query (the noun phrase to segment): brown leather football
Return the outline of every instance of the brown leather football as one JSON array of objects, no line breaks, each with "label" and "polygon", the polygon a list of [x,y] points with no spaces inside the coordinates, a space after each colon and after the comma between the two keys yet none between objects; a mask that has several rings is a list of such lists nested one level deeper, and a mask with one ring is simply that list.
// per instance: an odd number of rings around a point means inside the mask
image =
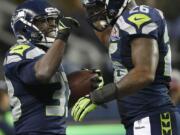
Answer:
[{"label": "brown leather football", "polygon": [[72,73],[67,76],[71,93],[69,101],[69,107],[70,107],[80,98],[88,94],[92,91],[92,83],[91,79],[95,77],[96,75],[97,74],[90,70],[80,70],[82,71],[77,71]]}]

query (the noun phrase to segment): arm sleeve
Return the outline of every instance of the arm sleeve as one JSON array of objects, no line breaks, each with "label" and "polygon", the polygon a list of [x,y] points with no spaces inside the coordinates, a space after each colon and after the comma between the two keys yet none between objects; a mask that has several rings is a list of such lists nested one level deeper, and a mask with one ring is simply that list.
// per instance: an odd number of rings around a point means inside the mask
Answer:
[{"label": "arm sleeve", "polygon": [[35,63],[46,53],[34,46],[26,45],[15,45],[17,46],[13,46],[6,55],[6,57],[4,61],[4,69],[6,77],[16,80],[16,79],[26,84],[33,85],[37,85],[35,84],[39,83],[35,76],[35,74],[34,67]]},{"label": "arm sleeve", "polygon": [[22,60],[16,63],[12,63],[5,66],[5,74],[8,76],[12,76],[18,79],[22,82],[29,85],[35,85],[41,83],[36,79],[35,74],[34,66],[36,62],[40,57],[32,60]]}]

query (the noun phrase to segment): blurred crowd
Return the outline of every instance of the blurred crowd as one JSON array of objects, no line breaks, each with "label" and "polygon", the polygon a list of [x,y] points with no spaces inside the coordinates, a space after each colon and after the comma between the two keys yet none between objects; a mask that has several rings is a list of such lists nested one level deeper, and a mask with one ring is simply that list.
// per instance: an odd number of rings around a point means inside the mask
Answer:
[{"label": "blurred crowd", "polygon": [[[79,21],[81,25],[80,29],[76,30],[70,38],[64,59],[63,64],[64,62],[66,72],[68,73],[84,68],[100,68],[103,72],[104,77],[106,82],[112,81],[112,75],[111,77],[112,68],[108,56],[107,50],[98,40],[95,36],[92,30],[86,20],[86,15],[80,0],[52,0],[51,3],[60,9],[64,12],[65,16],[70,16],[74,17]],[[168,23],[169,35],[171,40],[172,56],[172,60],[173,68],[180,69],[180,27],[180,1],[176,0],[170,1],[172,0],[142,0],[137,3],[150,5],[158,8],[163,11]],[[12,31],[10,27],[10,19],[12,14],[15,9],[16,5],[24,0],[0,0],[0,34],[1,32],[0,41],[0,80],[3,80],[3,71],[2,67],[4,55],[8,48],[15,43],[15,39],[13,36]],[[118,115],[114,102],[108,104],[109,109],[103,110],[106,108],[101,108],[96,112],[96,118],[102,119],[106,118],[108,120],[117,120]],[[180,96],[178,98],[173,96],[180,92],[180,88],[178,85],[176,88],[175,84],[180,81],[180,75],[177,70],[173,76],[176,76],[172,85],[176,90],[172,90],[171,93],[172,96],[175,100],[174,102],[178,104],[179,100]],[[89,120],[93,120],[93,114],[89,116]],[[100,113],[103,111],[107,112],[103,115]],[[111,116],[107,115],[111,112]],[[2,82],[0,85],[4,85]]]}]

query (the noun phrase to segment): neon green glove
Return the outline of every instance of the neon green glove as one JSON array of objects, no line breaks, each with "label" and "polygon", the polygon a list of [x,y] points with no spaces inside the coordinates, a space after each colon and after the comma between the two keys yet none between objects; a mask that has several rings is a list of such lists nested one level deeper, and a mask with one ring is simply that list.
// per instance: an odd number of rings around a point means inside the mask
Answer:
[{"label": "neon green glove", "polygon": [[64,17],[60,18],[58,25],[58,33],[56,39],[60,39],[66,42],[67,42],[67,41],[72,29],[74,28],[78,28],[80,26],[79,22],[75,19],[71,17]]},{"label": "neon green glove", "polygon": [[[92,102],[89,95],[87,95],[79,99],[73,107],[71,113],[71,114],[75,121],[81,121],[85,118],[88,113],[96,109],[97,105],[92,103]],[[104,79],[103,79],[101,71],[98,69],[93,69],[89,71],[93,71],[91,72],[95,73],[98,75],[96,77],[92,78],[92,84],[93,90],[98,90],[102,89],[102,88],[104,85]],[[89,70],[87,69],[82,69],[85,70]]]},{"label": "neon green glove", "polygon": [[75,121],[80,121],[80,122],[85,118],[88,113],[96,109],[97,105],[92,103],[92,102],[89,95],[87,95],[83,97],[78,100],[72,109],[71,114],[71,115]]}]

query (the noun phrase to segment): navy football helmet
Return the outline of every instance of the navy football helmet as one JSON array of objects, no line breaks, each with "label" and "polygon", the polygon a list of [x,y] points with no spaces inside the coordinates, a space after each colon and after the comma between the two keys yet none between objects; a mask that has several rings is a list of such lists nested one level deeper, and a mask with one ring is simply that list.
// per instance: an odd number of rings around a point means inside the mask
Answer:
[{"label": "navy football helmet", "polygon": [[102,31],[106,29],[109,25],[114,23],[118,16],[120,16],[131,0],[83,0],[83,4],[86,9],[88,16],[88,21],[93,27],[95,29],[98,31]]},{"label": "navy football helmet", "polygon": [[[58,29],[57,28],[59,19],[63,17],[62,16],[60,12],[57,8],[53,7],[45,0],[28,0],[26,1],[17,7],[12,17],[11,21],[11,25],[14,33],[17,39],[17,42],[30,42],[36,45],[36,44],[48,47],[49,48],[52,44],[54,41],[57,34]],[[35,24],[35,22],[39,21],[40,22],[47,21],[48,23],[48,19],[54,19],[56,26],[54,26],[53,30],[49,31],[51,32],[51,36],[47,36],[48,34],[39,29]]]}]

